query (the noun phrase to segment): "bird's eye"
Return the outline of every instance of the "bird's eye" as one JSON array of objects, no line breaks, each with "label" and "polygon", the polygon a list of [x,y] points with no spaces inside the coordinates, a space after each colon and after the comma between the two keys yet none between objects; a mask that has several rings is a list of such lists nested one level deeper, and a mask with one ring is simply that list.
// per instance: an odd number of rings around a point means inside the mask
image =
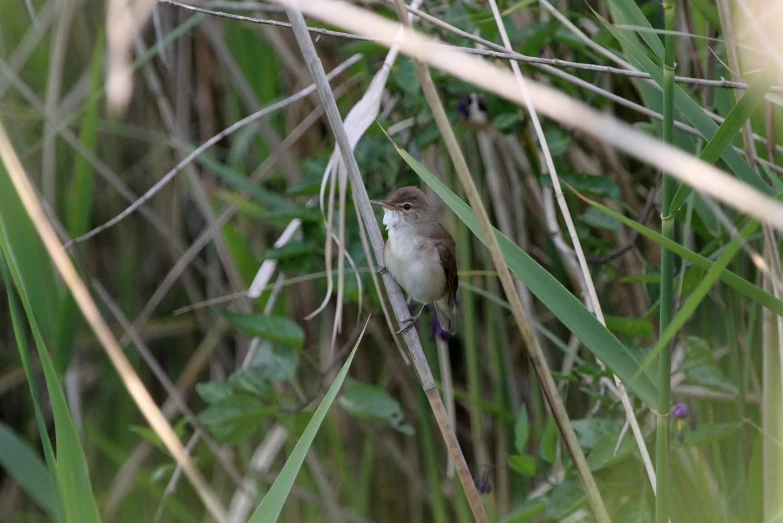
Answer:
[{"label": "bird's eye", "polygon": [[407,203],[403,205],[403,209],[406,210],[410,210],[412,208],[411,204]]}]

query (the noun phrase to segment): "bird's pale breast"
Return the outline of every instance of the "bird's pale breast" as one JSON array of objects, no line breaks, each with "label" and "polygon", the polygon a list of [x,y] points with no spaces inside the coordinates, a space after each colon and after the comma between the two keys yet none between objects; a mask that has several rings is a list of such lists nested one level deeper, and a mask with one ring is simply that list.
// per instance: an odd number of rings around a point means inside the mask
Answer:
[{"label": "bird's pale breast", "polygon": [[446,280],[437,249],[426,244],[423,237],[416,234],[394,234],[391,230],[384,254],[386,267],[397,282],[412,299],[421,303],[431,303],[441,298],[445,293]]}]

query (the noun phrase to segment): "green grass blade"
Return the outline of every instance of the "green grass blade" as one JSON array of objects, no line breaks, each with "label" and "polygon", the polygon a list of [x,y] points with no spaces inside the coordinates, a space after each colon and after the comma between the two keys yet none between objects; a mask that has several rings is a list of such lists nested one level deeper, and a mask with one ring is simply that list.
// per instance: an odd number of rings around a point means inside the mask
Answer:
[{"label": "green grass blade", "polygon": [[664,59],[665,49],[658,34],[654,31],[652,26],[644,14],[635,2],[631,0],[611,0],[611,4],[622,16],[623,21],[619,22],[617,13],[613,18],[615,21],[624,25],[635,26],[644,29],[650,29],[651,31],[642,30],[638,31],[638,35],[643,39],[662,63]]},{"label": "green grass blade", "polygon": [[[558,318],[574,335],[578,337],[595,356],[602,361],[624,382],[629,382],[639,369],[640,364],[615,336],[602,325],[562,284],[499,231],[494,230],[508,267]],[[468,206],[404,150],[397,148],[398,152],[411,167],[441,198],[481,241],[485,242],[473,212]],[[657,406],[656,388],[651,379],[645,374],[635,381],[631,389],[644,403],[655,410]]]},{"label": "green grass blade", "polygon": [[0,161],[0,220],[8,225],[6,232],[9,244],[14,248],[20,269],[19,273],[26,295],[42,325],[43,334],[48,338],[53,334],[56,298],[59,294],[55,282],[53,270],[49,256],[19,198],[4,165]]},{"label": "green grass blade", "polygon": [[53,520],[57,515],[57,503],[50,474],[46,467],[35,450],[8,426],[0,421],[0,466],[9,476],[13,478],[26,494],[38,504]]},{"label": "green grass blade", "polygon": [[[660,234],[609,208],[587,198],[579,193],[575,193],[588,204],[593,206],[665,248],[670,250],[697,268],[708,271],[717,263],[708,259],[671,240],[666,239]],[[742,294],[779,315],[783,316],[783,302],[760,288],[728,270],[723,268],[718,275],[720,280]],[[757,220],[753,220],[741,231],[741,235],[745,238],[755,233],[760,225]]]},{"label": "green grass blade", "polygon": [[349,357],[327,392],[274,483],[247,523],[272,523],[276,522],[297,476],[302,464],[319,428],[338,393],[348,373],[350,366],[364,334],[364,328]]},{"label": "green grass blade", "polygon": [[[56,460],[43,414],[42,403],[39,392],[37,374],[33,367],[31,351],[27,342],[26,329],[23,324],[22,318],[9,272],[9,267],[6,261],[6,253],[10,252],[8,239],[2,219],[0,219],[0,269],[7,295],[11,320],[22,364],[33,401],[34,414],[49,472],[50,482],[50,490],[57,492]],[[56,521],[63,521],[62,516],[64,511],[61,502],[61,496],[57,495],[56,513]]]},{"label": "green grass blade", "polygon": [[[731,146],[731,142],[740,133],[743,126],[753,112],[764,104],[765,96],[773,82],[773,75],[761,74],[753,83],[749,89],[731,111],[700,155],[700,159],[711,164],[715,163],[724,151]],[[671,208],[671,213],[676,213],[691,193],[693,189],[685,184],[681,183],[674,197]]]},{"label": "green grass blade", "polygon": [[50,400],[56,435],[56,463],[55,470],[62,514],[62,521],[69,523],[100,523],[98,508],[91,488],[88,469],[84,452],[53,365],[47,350],[28,295],[16,255],[8,234],[8,228],[5,221],[0,221],[0,229],[2,233],[2,245],[8,267],[21,299],[37,348]]}]

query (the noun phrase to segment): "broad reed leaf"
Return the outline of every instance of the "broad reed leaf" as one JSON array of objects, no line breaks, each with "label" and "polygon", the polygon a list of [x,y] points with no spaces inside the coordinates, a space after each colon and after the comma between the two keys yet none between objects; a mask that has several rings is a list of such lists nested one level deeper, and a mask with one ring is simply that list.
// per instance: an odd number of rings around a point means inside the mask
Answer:
[{"label": "broad reed leaf", "polygon": [[[21,299],[35,341],[49,396],[56,437],[56,453],[54,470],[60,505],[60,520],[67,523],[100,523],[100,518],[96,502],[92,492],[86,458],[77,431],[70,414],[67,403],[35,317],[35,313],[25,288],[15,248],[9,239],[7,223],[0,220],[0,241],[11,276]],[[18,309],[9,286],[8,292],[10,305],[18,340],[23,342],[27,350]],[[44,430],[42,437],[48,440],[48,436]]]},{"label": "broad reed leaf", "polygon": [[8,426],[0,421],[0,466],[20,487],[32,499],[52,518],[56,519],[57,509],[57,503],[53,486],[49,472],[36,451],[14,431]]},{"label": "broad reed leaf", "polygon": [[[585,308],[583,304],[554,277],[499,231],[494,230],[509,269],[537,296],[568,329],[584,343],[587,348],[622,380],[627,384],[638,371],[640,364],[615,336],[608,330]],[[397,148],[398,152],[413,170],[427,183],[482,242],[486,243],[479,228],[477,221],[470,207],[458,197],[404,150]],[[645,374],[631,385],[631,390],[647,405],[654,409],[657,404],[656,388],[649,376]]]},{"label": "broad reed leaf", "polygon": [[20,200],[3,163],[0,161],[0,220],[7,225],[6,230],[7,239],[17,257],[23,291],[40,321],[44,336],[48,338],[53,334],[54,329],[55,309],[58,293],[55,282],[53,269],[49,256]]},{"label": "broad reed leaf", "polygon": [[309,449],[321,424],[347,376],[350,366],[364,334],[364,328],[349,357],[327,392],[274,483],[247,523],[275,523],[279,516]]}]

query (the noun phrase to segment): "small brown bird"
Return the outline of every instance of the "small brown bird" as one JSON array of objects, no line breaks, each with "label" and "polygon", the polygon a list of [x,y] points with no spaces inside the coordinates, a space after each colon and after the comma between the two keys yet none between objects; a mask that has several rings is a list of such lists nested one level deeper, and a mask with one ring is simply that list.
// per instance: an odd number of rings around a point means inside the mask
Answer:
[{"label": "small brown bird", "polygon": [[[384,251],[384,267],[380,272],[388,271],[411,299],[423,304],[434,303],[439,323],[443,329],[453,334],[456,326],[456,296],[458,285],[455,242],[452,236],[436,220],[434,211],[423,192],[415,187],[407,186],[399,189],[386,201],[371,201],[384,209],[383,223],[389,232]],[[407,320],[407,324],[400,332],[410,329],[423,313],[424,305],[417,315]]]}]

